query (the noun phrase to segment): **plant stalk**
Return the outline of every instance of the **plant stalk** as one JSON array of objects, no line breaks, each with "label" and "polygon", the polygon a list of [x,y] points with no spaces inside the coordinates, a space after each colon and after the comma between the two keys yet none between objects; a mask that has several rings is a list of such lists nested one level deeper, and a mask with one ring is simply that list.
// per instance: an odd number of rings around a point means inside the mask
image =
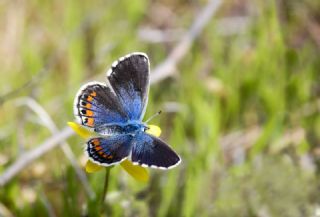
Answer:
[{"label": "plant stalk", "polygon": [[106,171],[104,185],[103,191],[101,199],[101,212],[105,211],[104,210],[106,197],[107,197],[109,182],[110,173],[111,167],[106,167]]}]

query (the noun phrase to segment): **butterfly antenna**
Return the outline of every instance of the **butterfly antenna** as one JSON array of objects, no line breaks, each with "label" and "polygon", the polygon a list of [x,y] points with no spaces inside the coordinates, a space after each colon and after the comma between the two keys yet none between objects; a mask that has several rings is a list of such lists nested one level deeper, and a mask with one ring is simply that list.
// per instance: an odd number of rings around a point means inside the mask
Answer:
[{"label": "butterfly antenna", "polygon": [[160,111],[159,111],[153,115],[149,118],[147,120],[145,123],[147,123],[154,118],[162,113],[161,109]]}]

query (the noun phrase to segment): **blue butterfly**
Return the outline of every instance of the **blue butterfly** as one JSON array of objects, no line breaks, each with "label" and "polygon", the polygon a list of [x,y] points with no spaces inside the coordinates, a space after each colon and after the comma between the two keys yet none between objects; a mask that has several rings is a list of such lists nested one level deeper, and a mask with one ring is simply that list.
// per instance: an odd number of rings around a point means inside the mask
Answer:
[{"label": "blue butterfly", "polygon": [[91,161],[97,164],[105,166],[110,166],[119,163],[128,158],[136,165],[140,165],[146,167],[151,167],[163,169],[169,169],[179,164],[181,159],[165,142],[145,132],[148,128],[147,124],[142,121],[146,108],[150,83],[149,80],[149,60],[146,54],[136,52],[120,58],[112,64],[112,68],[107,71],[107,84],[96,82],[90,82],[81,87],[75,98],[74,105],[74,113],[79,123],[95,131],[100,136],[87,141],[85,151]]}]

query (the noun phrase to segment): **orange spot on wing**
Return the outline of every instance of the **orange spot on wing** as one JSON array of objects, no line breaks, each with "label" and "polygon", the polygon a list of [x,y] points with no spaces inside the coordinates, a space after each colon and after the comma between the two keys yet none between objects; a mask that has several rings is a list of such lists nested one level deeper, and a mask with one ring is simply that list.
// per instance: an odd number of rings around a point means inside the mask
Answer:
[{"label": "orange spot on wing", "polygon": [[103,151],[99,151],[98,154],[102,156],[104,155]]},{"label": "orange spot on wing", "polygon": [[87,103],[85,107],[88,109],[90,109],[92,105],[93,104]]},{"label": "orange spot on wing", "polygon": [[94,139],[93,141],[92,139],[92,143],[96,146],[100,144],[100,141],[98,139]]},{"label": "orange spot on wing", "polygon": [[97,95],[95,91],[94,91],[90,94],[92,96],[96,96]]},{"label": "orange spot on wing", "polygon": [[88,118],[87,125],[87,126],[92,127],[94,126],[94,119],[92,118]]},{"label": "orange spot on wing", "polygon": [[93,116],[93,111],[89,110],[87,110],[86,113],[87,116]]},{"label": "orange spot on wing", "polygon": [[110,155],[106,158],[111,159],[114,157],[111,155]]},{"label": "orange spot on wing", "polygon": [[98,151],[102,150],[102,147],[100,146],[95,146],[95,150]]}]

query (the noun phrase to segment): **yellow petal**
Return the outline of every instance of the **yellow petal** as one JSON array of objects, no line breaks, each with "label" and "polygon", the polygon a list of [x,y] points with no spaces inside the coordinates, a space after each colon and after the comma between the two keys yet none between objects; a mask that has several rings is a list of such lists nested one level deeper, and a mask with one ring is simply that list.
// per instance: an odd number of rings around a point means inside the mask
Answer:
[{"label": "yellow petal", "polygon": [[91,173],[96,172],[102,169],[104,167],[102,166],[101,166],[92,162],[93,161],[88,160],[85,166],[85,169],[87,173]]},{"label": "yellow petal", "polygon": [[124,160],[120,165],[134,178],[139,181],[143,182],[147,182],[149,180],[149,176],[148,171],[144,168],[140,166],[136,165],[134,165],[128,160]]},{"label": "yellow petal", "polygon": [[90,131],[84,127],[74,122],[68,122],[68,125],[80,136],[85,139],[87,139],[95,135],[95,133]]},{"label": "yellow petal", "polygon": [[148,125],[149,129],[146,131],[147,133],[152,135],[156,137],[159,137],[161,134],[161,128],[155,125]]}]

